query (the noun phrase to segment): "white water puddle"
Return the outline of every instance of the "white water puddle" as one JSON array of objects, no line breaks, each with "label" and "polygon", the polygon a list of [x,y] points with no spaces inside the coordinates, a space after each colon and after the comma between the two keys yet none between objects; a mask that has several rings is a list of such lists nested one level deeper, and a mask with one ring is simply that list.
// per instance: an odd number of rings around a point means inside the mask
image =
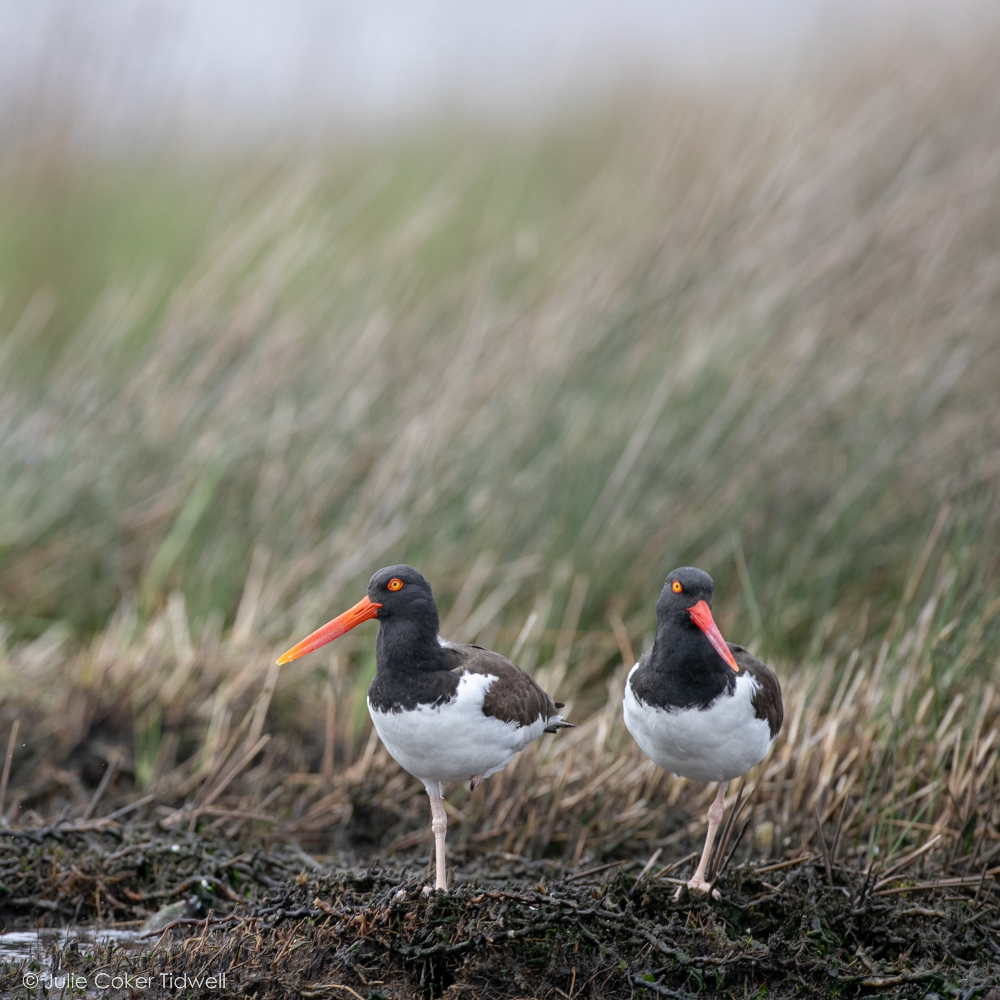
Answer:
[{"label": "white water puddle", "polygon": [[[72,966],[75,958],[81,966],[88,965],[84,957],[98,945],[113,945],[126,950],[147,953],[155,944],[156,936],[138,937],[138,928],[127,929],[84,927],[72,929],[43,929],[0,933],[0,999],[22,994],[31,997],[84,997],[90,1000],[107,1000],[114,997],[142,995],[143,991],[162,988],[177,992],[179,996],[204,995],[201,991],[193,994],[189,990],[228,991],[227,973],[204,970],[197,976],[179,975],[158,968],[155,972],[133,968],[122,969],[121,956],[85,972]],[[58,954],[63,963],[62,967],[53,967],[53,958]],[[58,951],[67,947],[71,949],[68,953]]]},{"label": "white water puddle", "polygon": [[151,943],[146,939],[137,937],[138,928],[124,929],[83,927],[72,929],[41,929],[0,932],[0,963],[16,964],[31,959],[37,960],[43,968],[47,967],[52,949],[65,947],[75,941],[83,952],[100,943],[116,944],[121,947],[138,949]]}]

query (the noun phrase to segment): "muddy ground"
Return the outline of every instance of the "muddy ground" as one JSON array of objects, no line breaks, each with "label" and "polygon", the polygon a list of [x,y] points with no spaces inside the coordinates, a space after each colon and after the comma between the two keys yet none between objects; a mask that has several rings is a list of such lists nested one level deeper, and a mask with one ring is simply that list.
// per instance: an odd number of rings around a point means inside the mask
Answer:
[{"label": "muddy ground", "polygon": [[[7,961],[0,969],[5,996],[43,995],[45,972],[88,978],[75,992],[103,996],[198,996],[420,998],[572,997],[576,998],[806,996],[1000,997],[1000,914],[992,877],[938,872],[952,882],[929,889],[927,873],[898,879],[839,865],[828,870],[820,858],[742,865],[723,874],[720,901],[687,895],[657,866],[641,876],[641,862],[621,862],[592,871],[567,871],[560,863],[493,854],[459,866],[449,893],[427,894],[426,857],[408,866],[339,868],[312,857],[295,844],[239,845],[153,824],[119,828],[102,822],[2,833],[0,850],[0,921],[8,929],[99,925],[136,931],[133,944],[42,946],[31,957]],[[131,976],[129,988],[94,990],[96,975]],[[146,920],[169,905],[155,930],[138,937]],[[21,985],[31,972],[42,977],[34,991]],[[136,976],[151,977],[141,988],[133,986]]]}]

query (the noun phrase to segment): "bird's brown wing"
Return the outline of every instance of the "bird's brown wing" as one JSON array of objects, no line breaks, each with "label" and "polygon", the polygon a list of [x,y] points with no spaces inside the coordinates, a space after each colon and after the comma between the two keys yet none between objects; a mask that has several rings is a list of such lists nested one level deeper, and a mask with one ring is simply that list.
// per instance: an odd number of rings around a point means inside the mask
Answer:
[{"label": "bird's brown wing", "polygon": [[740,669],[740,674],[749,674],[756,680],[758,687],[753,693],[751,701],[754,708],[756,717],[767,721],[772,739],[777,736],[783,721],[783,708],[780,685],[776,677],[769,667],[750,654],[744,647],[731,643],[727,643]]},{"label": "bird's brown wing", "polygon": [[515,722],[522,726],[528,726],[543,718],[546,722],[553,721],[550,731],[570,725],[558,719],[557,704],[527,674],[500,654],[475,645],[450,644],[447,648],[449,659],[453,661],[452,672],[460,675],[466,672],[491,675],[497,678],[487,691],[483,705],[483,713],[506,722]]}]

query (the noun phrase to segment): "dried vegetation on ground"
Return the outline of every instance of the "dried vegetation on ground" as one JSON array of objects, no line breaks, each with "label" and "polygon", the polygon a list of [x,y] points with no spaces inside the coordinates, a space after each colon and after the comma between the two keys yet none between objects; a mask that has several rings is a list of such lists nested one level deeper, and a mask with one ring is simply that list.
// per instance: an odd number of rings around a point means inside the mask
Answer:
[{"label": "dried vegetation on ground", "polygon": [[[368,1000],[443,997],[477,1000],[508,997],[754,996],[761,989],[778,998],[825,993],[848,996],[881,991],[937,989],[974,995],[999,978],[997,896],[989,879],[961,875],[920,881],[925,862],[905,858],[883,872],[816,856],[720,870],[721,900],[675,895],[677,865],[658,871],[636,863],[573,871],[556,861],[533,861],[507,854],[491,854],[460,868],[449,893],[429,894],[420,870],[377,866],[353,871],[331,870],[293,846],[237,851],[233,844],[192,834],[172,837],[140,825],[112,831],[106,823],[102,832],[42,831],[14,837],[1,877],[21,894],[5,908],[29,911],[43,898],[48,922],[94,922],[134,932],[134,939],[99,945],[53,944],[29,960],[5,964],[3,974],[12,982],[39,968],[85,976],[152,976],[148,996],[174,995],[180,978],[226,975],[229,991],[262,998],[334,996],[341,990]],[[142,917],[168,906],[169,917],[147,929]]]}]

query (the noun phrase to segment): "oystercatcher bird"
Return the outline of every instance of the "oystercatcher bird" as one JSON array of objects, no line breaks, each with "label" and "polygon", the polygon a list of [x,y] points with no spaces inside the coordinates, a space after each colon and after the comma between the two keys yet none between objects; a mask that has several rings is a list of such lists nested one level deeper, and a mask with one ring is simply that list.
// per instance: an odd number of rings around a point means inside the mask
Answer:
[{"label": "oystercatcher bird", "polygon": [[469,781],[472,789],[507,765],[516,754],[541,735],[572,727],[557,711],[564,706],[553,701],[526,673],[502,656],[481,646],[452,643],[438,636],[439,616],[429,583],[418,571],[407,565],[395,565],[378,570],[370,580],[366,597],[283,654],[276,662],[284,664],[318,648],[372,617],[379,621],[376,643],[376,674],[368,689],[367,704],[375,729],[388,752],[401,767],[422,781],[429,797],[436,856],[436,889],[447,889],[445,850],[447,822],[440,784],[446,781]]},{"label": "oystercatcher bird", "polygon": [[771,670],[741,646],[725,642],[711,615],[713,579],[699,568],[685,567],[670,572],[656,604],[656,631],[653,646],[632,668],[625,684],[623,709],[625,723],[639,747],[659,767],[693,780],[719,783],[717,795],[708,811],[708,831],[699,864],[687,887],[692,890],[711,891],[705,875],[718,827],[722,820],[727,783],[746,772],[766,755],[782,726],[783,712],[780,685]]}]

